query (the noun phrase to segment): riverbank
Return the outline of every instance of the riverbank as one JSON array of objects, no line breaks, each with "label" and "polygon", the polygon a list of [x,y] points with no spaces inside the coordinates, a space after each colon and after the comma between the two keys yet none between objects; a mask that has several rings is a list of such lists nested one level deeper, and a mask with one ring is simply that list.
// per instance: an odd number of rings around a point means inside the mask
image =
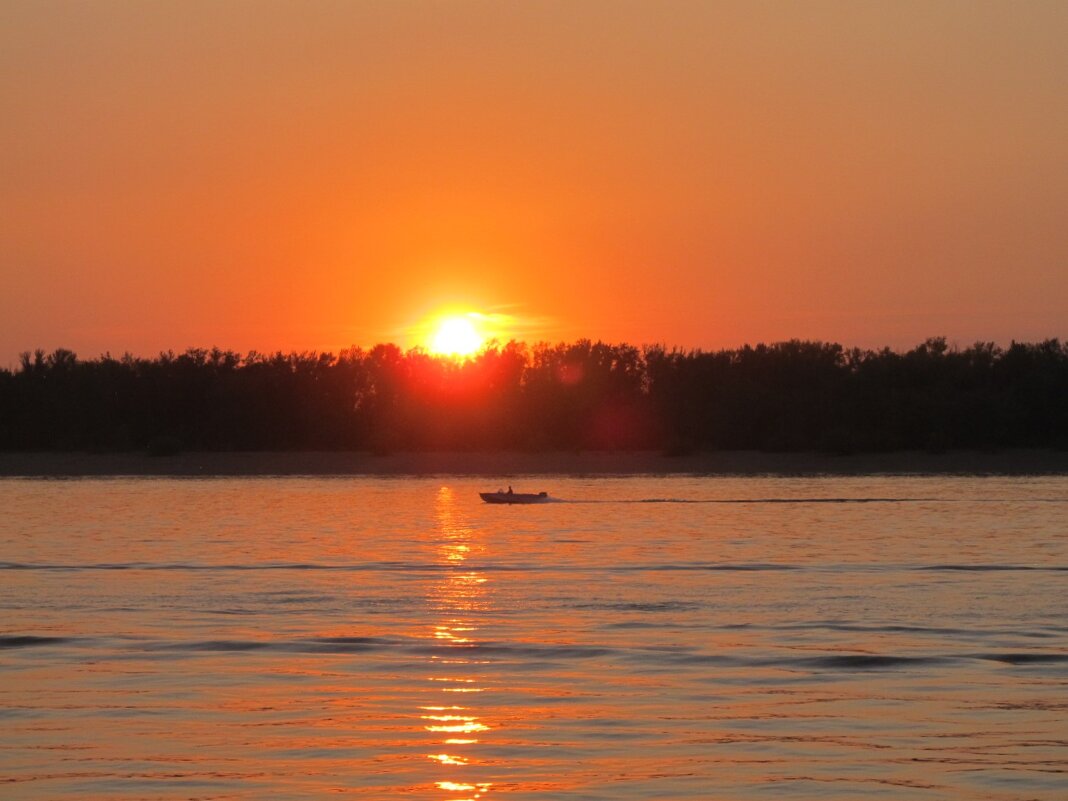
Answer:
[{"label": "riverbank", "polygon": [[986,474],[1011,475],[1068,474],[1068,452],[1048,450],[1008,450],[995,452],[957,451],[942,453],[908,452],[838,455],[811,453],[767,453],[751,451],[726,451],[671,457],[654,452],[567,452],[561,453],[469,452],[398,453],[380,456],[357,452],[191,452],[162,457],[138,453],[0,453],[0,477],[153,476],[370,475],[392,476],[445,474],[502,477],[531,474],[586,475],[665,474],[741,475]]}]

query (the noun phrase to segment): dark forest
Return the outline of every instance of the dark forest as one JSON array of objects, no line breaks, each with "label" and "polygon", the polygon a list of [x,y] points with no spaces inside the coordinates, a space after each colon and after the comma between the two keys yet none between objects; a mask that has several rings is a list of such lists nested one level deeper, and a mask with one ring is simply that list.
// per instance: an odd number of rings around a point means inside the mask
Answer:
[{"label": "dark forest", "polygon": [[146,451],[162,455],[182,450],[356,450],[380,453],[428,450],[659,450],[668,454],[735,449],[842,452],[1068,446],[1068,347],[1057,340],[1001,348],[989,342],[958,350],[937,337],[907,351],[846,349],[837,344],[797,341],[709,352],[584,341],[554,345],[494,344],[470,360],[458,361],[389,345],[331,353],[266,354],[197,349],[150,358],[104,356],[84,361],[68,350],[23,354],[14,370],[0,370],[0,450]]}]

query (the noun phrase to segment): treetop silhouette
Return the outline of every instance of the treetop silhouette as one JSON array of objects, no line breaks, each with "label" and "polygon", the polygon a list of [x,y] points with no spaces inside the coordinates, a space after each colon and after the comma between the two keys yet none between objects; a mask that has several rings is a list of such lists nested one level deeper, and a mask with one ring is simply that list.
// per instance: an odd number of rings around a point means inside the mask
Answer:
[{"label": "treetop silhouette", "polygon": [[797,340],[716,351],[582,341],[554,344],[494,343],[472,358],[461,361],[386,344],[340,352],[241,353],[215,348],[162,353],[153,358],[102,356],[84,361],[68,350],[25,352],[14,370],[0,370],[0,450],[146,450],[162,454],[181,450],[496,450],[659,449],[669,453],[722,449],[852,452],[919,449],[1068,446],[1068,347],[1055,339],[1003,348],[982,342],[961,350],[936,337],[907,351],[847,349],[838,344]]}]

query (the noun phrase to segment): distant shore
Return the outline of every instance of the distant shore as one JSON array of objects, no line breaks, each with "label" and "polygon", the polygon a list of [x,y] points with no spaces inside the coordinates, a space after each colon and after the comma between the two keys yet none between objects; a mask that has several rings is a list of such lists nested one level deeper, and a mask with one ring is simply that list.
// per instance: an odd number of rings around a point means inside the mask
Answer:
[{"label": "distant shore", "polygon": [[670,474],[724,475],[774,475],[967,474],[1017,475],[1068,474],[1068,451],[1018,449],[1001,451],[900,452],[871,454],[768,453],[752,451],[725,451],[671,457],[655,452],[447,452],[399,453],[382,456],[359,452],[188,452],[162,458],[139,453],[0,452],[0,477],[150,476],[274,476],[323,475],[414,476],[442,474],[499,477],[534,474],[581,475]]}]

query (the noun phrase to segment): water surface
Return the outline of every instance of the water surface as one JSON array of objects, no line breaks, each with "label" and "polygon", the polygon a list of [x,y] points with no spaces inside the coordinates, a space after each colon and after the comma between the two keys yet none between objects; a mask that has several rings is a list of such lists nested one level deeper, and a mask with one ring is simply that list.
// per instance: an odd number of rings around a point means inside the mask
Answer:
[{"label": "water surface", "polygon": [[0,797],[24,799],[309,799],[341,796],[416,799],[757,799],[762,798],[1065,799],[1068,789],[1068,478],[513,478],[517,490],[548,490],[560,501],[539,506],[487,506],[477,499],[484,480],[441,478],[2,480],[0,491]]}]

